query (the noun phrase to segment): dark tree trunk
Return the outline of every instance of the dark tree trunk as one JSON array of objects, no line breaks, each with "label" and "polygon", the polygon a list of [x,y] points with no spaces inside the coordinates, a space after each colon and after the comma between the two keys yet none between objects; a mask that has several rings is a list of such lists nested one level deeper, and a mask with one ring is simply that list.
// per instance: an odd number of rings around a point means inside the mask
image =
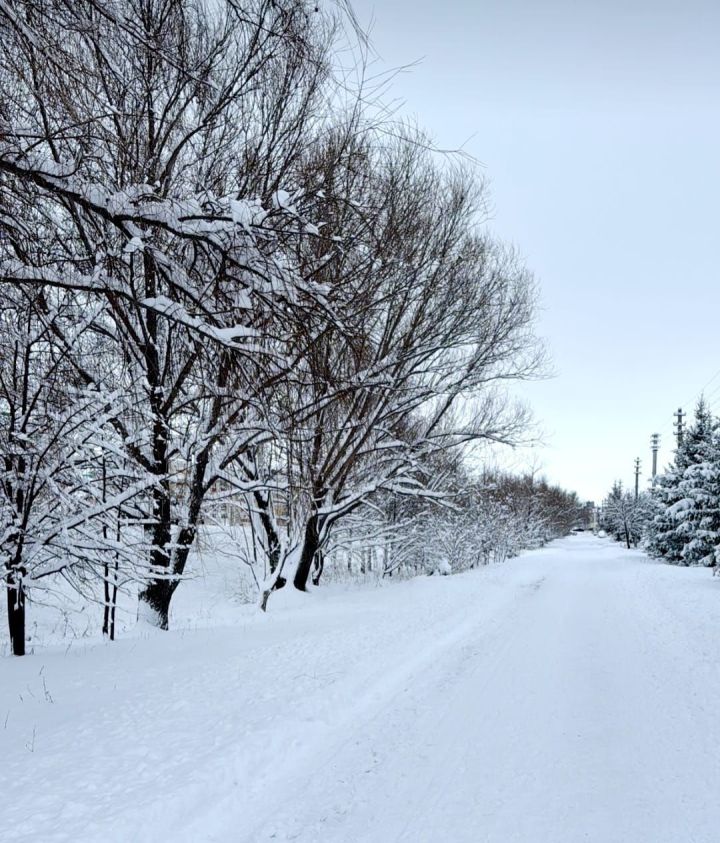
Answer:
[{"label": "dark tree trunk", "polygon": [[139,617],[164,630],[168,629],[169,608],[176,581],[170,578],[173,573],[169,548],[172,536],[172,529],[170,521],[170,501],[161,499],[159,495],[155,493],[154,508],[156,522],[153,534],[153,545],[150,555],[152,570],[163,572],[159,578],[149,580],[139,594]]},{"label": "dark tree trunk", "polygon": [[[103,634],[109,637],[111,641],[115,641],[115,619],[117,603],[118,579],[118,574],[119,564],[116,557],[112,569],[107,562],[104,566],[104,603],[103,626]],[[112,585],[110,581],[112,571]]]},{"label": "dark tree trunk", "polygon": [[319,527],[317,515],[312,515],[308,521],[306,527],[301,556],[294,578],[294,584],[297,589],[303,591],[307,591],[307,584],[313,562],[319,549]]},{"label": "dark tree trunk", "polygon": [[320,580],[324,569],[324,555],[323,551],[319,550],[316,553],[313,564],[312,577],[312,581],[315,586],[319,585]]},{"label": "dark tree trunk", "polygon": [[[148,340],[143,347],[152,416],[152,460],[151,471],[157,478],[152,490],[152,538],[150,556],[151,569],[161,574],[158,578],[149,580],[139,594],[139,616],[163,630],[168,630],[169,607],[176,580],[170,578],[174,573],[171,566],[172,508],[169,477],[168,436],[169,425],[164,404],[163,371],[159,355],[159,331],[158,314],[151,307],[146,314],[146,328]],[[147,251],[143,256],[143,264],[146,296],[153,298],[156,294],[156,269],[151,255]]]},{"label": "dark tree trunk", "polygon": [[281,544],[270,513],[270,506],[268,498],[256,490],[254,496],[261,524],[264,531],[267,556],[271,575],[276,575],[271,587],[262,592],[260,605],[261,611],[267,611],[267,605],[271,593],[284,587],[287,581],[281,574]]},{"label": "dark tree trunk", "polygon": [[109,566],[106,561],[103,567],[104,587],[104,606],[102,631],[103,635],[109,635],[110,623],[110,595],[109,572]]},{"label": "dark tree trunk", "polygon": [[169,486],[164,482],[156,499],[154,509],[158,519],[154,537],[154,548],[151,555],[153,566],[165,570],[170,577],[150,580],[139,596],[140,603],[145,605],[147,612],[146,619],[163,630],[168,630],[170,602],[186,566],[190,551],[195,541],[205,493],[204,482],[210,451],[206,448],[197,459],[192,478],[187,523],[177,534],[174,541],[175,549],[171,554],[167,549],[173,540]]},{"label": "dark tree trunk", "polygon": [[[254,497],[261,525],[265,533],[268,560],[271,574],[274,574],[277,569],[280,562],[280,541],[269,513],[269,504],[267,499],[259,492],[255,492]],[[282,587],[277,584],[277,588]]]},{"label": "dark tree trunk", "polygon": [[117,578],[112,587],[110,616],[109,621],[109,637],[111,641],[115,641],[115,623],[117,603],[117,593],[118,589]]},{"label": "dark tree trunk", "polygon": [[[140,617],[163,630],[168,630],[170,601],[174,592],[175,583],[170,580],[159,579],[148,582],[145,588],[139,593],[139,599],[141,606]],[[142,608],[144,605],[144,613]]]},{"label": "dark tree trunk", "polygon": [[[196,524],[191,524],[181,529],[176,539],[177,547],[173,556],[165,566],[169,577],[150,580],[139,595],[139,602],[145,606],[145,619],[162,630],[169,630],[169,610],[172,597],[186,566],[190,550],[194,542],[196,534]],[[168,530],[168,543],[172,532]]]},{"label": "dark tree trunk", "polygon": [[7,582],[7,604],[8,626],[12,651],[14,656],[25,656],[25,592],[21,577],[19,581],[10,573]]}]

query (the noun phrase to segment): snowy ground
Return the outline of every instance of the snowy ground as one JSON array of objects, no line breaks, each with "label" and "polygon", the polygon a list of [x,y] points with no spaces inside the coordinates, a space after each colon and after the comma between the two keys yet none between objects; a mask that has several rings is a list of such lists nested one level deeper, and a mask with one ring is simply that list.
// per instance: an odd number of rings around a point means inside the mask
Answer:
[{"label": "snowy ground", "polygon": [[319,590],[296,604],[278,599],[269,616],[248,613],[231,627],[146,635],[108,645],[39,649],[32,658],[0,660],[0,775],[3,827],[14,843],[68,841],[193,841],[374,841],[427,841],[691,843],[720,840],[720,747],[718,633],[720,626],[720,583],[705,570],[666,567],[603,539],[579,535],[497,567],[448,578],[422,578],[381,588]]}]

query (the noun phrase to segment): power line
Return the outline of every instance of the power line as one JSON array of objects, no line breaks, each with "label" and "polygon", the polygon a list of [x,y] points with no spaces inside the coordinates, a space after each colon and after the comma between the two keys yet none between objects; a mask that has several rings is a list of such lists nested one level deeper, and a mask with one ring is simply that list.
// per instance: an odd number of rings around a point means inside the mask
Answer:
[{"label": "power line", "polygon": [[716,388],[711,391],[708,395],[704,395],[704,391],[703,394],[706,400],[706,401],[720,395],[720,386],[719,384]]},{"label": "power line", "polygon": [[[720,369],[718,369],[711,377],[702,387],[683,403],[686,405],[690,403],[695,400],[698,395],[702,394],[705,390],[716,378],[720,376]],[[712,393],[715,394],[720,393],[720,386]]]}]

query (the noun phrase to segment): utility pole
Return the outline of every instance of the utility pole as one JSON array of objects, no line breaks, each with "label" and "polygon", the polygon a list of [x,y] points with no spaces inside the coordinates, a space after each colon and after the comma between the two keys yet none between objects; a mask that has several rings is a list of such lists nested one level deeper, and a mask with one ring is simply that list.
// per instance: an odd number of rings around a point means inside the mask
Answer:
[{"label": "utility pole", "polygon": [[640,465],[641,462],[639,457],[635,459],[635,501],[637,501],[639,496],[639,487]]},{"label": "utility pole", "polygon": [[657,458],[659,447],[660,434],[654,433],[651,437],[652,465],[652,485],[655,486],[657,473]]},{"label": "utility pole", "polygon": [[678,408],[677,412],[674,414],[676,421],[675,420],[674,425],[676,432],[677,444],[678,448],[683,444],[684,426],[683,420],[687,414],[682,412],[682,408]]}]

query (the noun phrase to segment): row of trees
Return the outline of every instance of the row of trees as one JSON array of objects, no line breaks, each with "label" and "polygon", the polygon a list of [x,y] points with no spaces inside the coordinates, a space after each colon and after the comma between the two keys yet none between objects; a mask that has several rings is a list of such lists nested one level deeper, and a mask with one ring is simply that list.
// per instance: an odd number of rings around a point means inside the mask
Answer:
[{"label": "row of trees", "polygon": [[443,485],[446,493],[441,501],[422,498],[383,496],[356,516],[349,517],[336,531],[328,547],[328,564],[342,571],[346,564],[353,564],[363,572],[373,570],[382,576],[409,575],[420,573],[455,573],[491,563],[502,562],[525,549],[540,547],[555,538],[565,535],[583,520],[583,509],[574,493],[569,493],[532,474],[514,475],[497,471],[484,471],[480,477],[472,477],[459,465]]},{"label": "row of trees", "polygon": [[[250,525],[267,574],[261,584],[263,606],[279,586],[304,589],[344,522],[372,512],[420,523],[422,508],[462,497],[444,467],[475,442],[514,443],[526,428],[526,414],[506,399],[500,386],[536,375],[543,357],[532,331],[535,285],[514,254],[481,232],[484,187],[468,164],[434,155],[421,132],[378,117],[367,90],[350,86],[347,68],[348,14],[299,0],[19,0],[0,6],[0,405],[0,559],[13,652],[24,653],[26,594],[49,578],[61,576],[78,589],[102,588],[106,630],[112,634],[114,595],[129,582],[139,583],[139,616],[166,629],[172,596],[181,581],[200,525],[231,510]],[[475,519],[473,506],[511,506],[469,488],[451,518]]]},{"label": "row of trees", "polygon": [[620,483],[614,486],[603,507],[603,526],[618,538],[636,546],[642,540],[649,553],[672,564],[716,567],[720,558],[720,426],[702,397],[696,406],[694,420],[684,433],[674,454],[673,460],[664,473],[659,475],[651,491],[635,496],[623,492]]}]

